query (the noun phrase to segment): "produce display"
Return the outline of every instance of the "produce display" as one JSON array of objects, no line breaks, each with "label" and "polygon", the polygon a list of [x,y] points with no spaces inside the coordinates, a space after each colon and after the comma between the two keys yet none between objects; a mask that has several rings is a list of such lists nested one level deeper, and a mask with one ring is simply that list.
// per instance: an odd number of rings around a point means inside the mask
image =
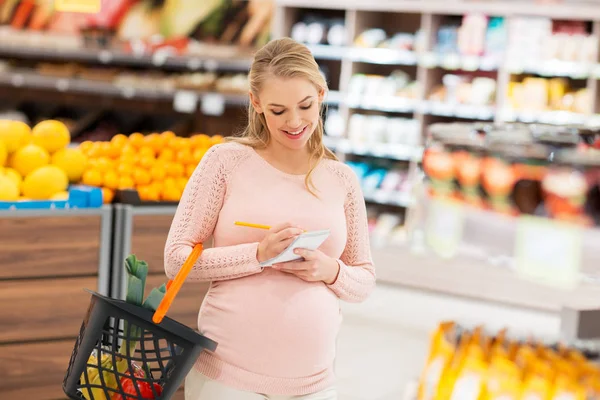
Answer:
[{"label": "produce display", "polygon": [[204,134],[195,134],[188,138],[179,137],[169,130],[161,133],[153,133],[146,135],[138,132],[128,135],[118,134],[112,137],[110,141],[85,141],[79,144],[78,149],[89,159],[82,174],[81,184],[102,188],[107,203],[111,202],[117,190],[135,189],[141,201],[159,201],[178,202],[189,178],[208,149],[223,140],[222,136],[216,135],[211,137]]},{"label": "produce display", "polygon": [[78,183],[83,174],[87,159],[81,150],[69,147],[71,139],[69,131],[62,122],[54,120],[45,120],[31,127],[22,121],[0,120],[0,201],[11,202],[21,200],[56,200],[68,198],[68,190],[69,184]]},{"label": "produce display", "polygon": [[[33,2],[28,0],[13,0],[0,3],[0,24],[7,25],[16,30],[27,30],[67,36],[83,33],[88,44],[98,46],[109,46],[119,41],[146,39],[156,42],[155,38],[160,37],[168,41],[171,48],[185,48],[187,44],[186,38],[247,46],[263,44],[268,37],[273,5],[271,1],[260,0],[240,1],[216,0],[205,1],[200,4],[187,0],[160,1],[146,0],[118,0],[102,1],[101,11],[95,14],[63,12],[55,8],[52,0],[41,0]],[[64,38],[65,46],[73,42]],[[53,46],[61,45],[55,42]]]},{"label": "produce display", "polygon": [[510,124],[499,125],[489,124],[434,124],[429,128],[430,136],[423,158],[423,168],[430,182],[429,189],[430,195],[463,201],[471,205],[509,215],[530,214],[568,221],[586,226],[600,225],[600,131],[581,127]]},{"label": "produce display", "polygon": [[468,330],[454,322],[442,322],[432,334],[426,364],[420,379],[417,400],[439,400],[446,399],[477,400],[509,400],[532,399],[555,400],[582,400],[600,397],[600,368],[597,363],[598,355],[588,350],[569,347],[559,344],[546,344],[532,339],[524,340],[509,337],[508,330],[503,330],[494,334],[487,334],[483,326]]},{"label": "produce display", "polygon": [[[81,393],[86,400],[127,400],[130,395],[138,399],[159,399],[162,392],[162,387],[152,376],[152,372],[157,370],[151,365],[139,365],[135,361],[128,362],[126,357],[134,355],[139,342],[142,338],[142,329],[132,325],[125,320],[123,330],[130,339],[122,341],[119,348],[118,355],[123,356],[114,358],[110,348],[104,351],[97,351],[89,357],[86,372],[81,375],[81,382],[87,385],[96,385],[100,386],[82,389]],[[166,292],[166,283],[157,288],[153,288],[144,300],[144,295],[148,270],[148,265],[145,261],[136,259],[135,255],[131,255],[125,259],[125,265],[127,276],[127,285],[126,302],[138,306],[151,310],[156,311]],[[115,393],[108,398],[103,388],[113,389],[107,393]],[[137,397],[139,391],[142,397]]]}]

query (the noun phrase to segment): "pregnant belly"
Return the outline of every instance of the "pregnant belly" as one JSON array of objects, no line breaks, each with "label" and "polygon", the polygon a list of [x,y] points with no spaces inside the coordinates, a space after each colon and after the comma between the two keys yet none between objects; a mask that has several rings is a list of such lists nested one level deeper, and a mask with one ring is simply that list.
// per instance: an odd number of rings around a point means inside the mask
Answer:
[{"label": "pregnant belly", "polygon": [[272,270],[265,270],[260,274],[240,279],[214,283],[203,304],[199,319],[199,329],[207,336],[219,342],[216,354],[221,360],[251,372],[274,377],[303,377],[313,375],[332,366],[335,355],[336,338],[341,320],[338,298],[322,283],[308,283],[291,275]]}]

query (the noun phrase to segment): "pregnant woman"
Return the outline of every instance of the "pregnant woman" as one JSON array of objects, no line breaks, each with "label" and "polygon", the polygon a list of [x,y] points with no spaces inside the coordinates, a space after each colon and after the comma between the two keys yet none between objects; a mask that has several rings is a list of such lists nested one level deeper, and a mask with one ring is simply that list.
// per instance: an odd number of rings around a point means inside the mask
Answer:
[{"label": "pregnant woman", "polygon": [[[174,277],[196,244],[212,238],[214,245],[202,253],[189,276],[189,280],[210,282],[210,288],[200,309],[198,327],[203,334],[218,342],[216,352],[203,352],[185,382],[185,400],[253,400],[276,399],[337,400],[333,370],[337,336],[341,321],[339,301],[358,302],[365,300],[375,286],[375,273],[371,258],[365,203],[356,174],[323,145],[322,107],[327,85],[310,50],[287,37],[270,42],[256,53],[249,75],[250,84],[248,125],[242,135],[211,148],[202,159],[187,185],[174,217],[165,248],[165,270],[169,279]],[[317,250],[297,249],[302,259],[262,268],[260,263],[279,255],[302,231],[330,229],[330,236]],[[268,230],[236,225],[236,220],[271,226]]]}]

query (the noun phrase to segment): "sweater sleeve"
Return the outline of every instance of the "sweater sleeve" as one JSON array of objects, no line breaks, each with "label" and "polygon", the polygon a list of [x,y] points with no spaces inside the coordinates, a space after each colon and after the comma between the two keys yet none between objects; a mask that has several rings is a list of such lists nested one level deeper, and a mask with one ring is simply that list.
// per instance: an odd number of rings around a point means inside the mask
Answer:
[{"label": "sweater sleeve", "polygon": [[[206,242],[213,234],[224,199],[227,188],[228,176],[236,160],[235,149],[231,150],[230,144],[212,146],[206,153],[191,177],[183,193],[170,228],[165,247],[164,256],[164,268],[169,279],[173,279],[180,269],[196,244]],[[258,243],[249,243],[236,245],[204,249],[189,275],[187,280],[194,281],[214,281],[232,279],[257,273],[262,270],[256,256]]]},{"label": "sweater sleeve", "polygon": [[365,201],[357,177],[353,171],[348,168],[341,176],[345,183],[347,190],[345,205],[345,213],[347,224],[347,241],[346,246],[338,262],[340,268],[338,276],[335,282],[328,287],[342,300],[355,303],[364,301],[374,289],[376,280],[375,269],[372,261]]}]

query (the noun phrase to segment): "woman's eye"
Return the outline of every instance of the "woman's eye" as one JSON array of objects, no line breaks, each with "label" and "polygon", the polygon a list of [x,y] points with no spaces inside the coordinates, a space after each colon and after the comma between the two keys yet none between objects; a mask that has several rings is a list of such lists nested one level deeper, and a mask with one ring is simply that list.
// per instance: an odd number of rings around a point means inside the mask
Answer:
[{"label": "woman's eye", "polygon": [[311,108],[313,104],[313,103],[308,104],[310,105],[304,106],[299,107],[303,110],[307,110]]},{"label": "woman's eye", "polygon": [[280,112],[272,111],[271,111],[273,114],[278,116],[283,114],[284,111],[278,111]]}]

